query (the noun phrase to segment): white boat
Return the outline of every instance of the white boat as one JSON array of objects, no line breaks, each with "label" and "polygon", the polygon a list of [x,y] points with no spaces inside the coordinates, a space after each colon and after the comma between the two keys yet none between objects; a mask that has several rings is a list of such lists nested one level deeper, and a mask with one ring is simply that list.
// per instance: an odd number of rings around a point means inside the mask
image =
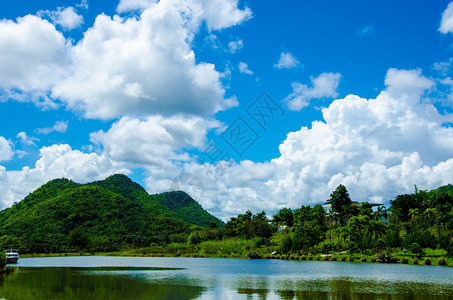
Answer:
[{"label": "white boat", "polygon": [[7,264],[17,263],[19,258],[19,255],[17,250],[15,249],[7,249],[6,251],[5,249],[6,259]]}]

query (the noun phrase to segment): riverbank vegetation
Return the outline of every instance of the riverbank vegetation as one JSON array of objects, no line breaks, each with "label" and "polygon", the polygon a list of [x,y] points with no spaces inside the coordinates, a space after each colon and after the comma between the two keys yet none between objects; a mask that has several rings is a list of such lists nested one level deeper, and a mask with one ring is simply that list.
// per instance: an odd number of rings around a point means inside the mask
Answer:
[{"label": "riverbank vegetation", "polygon": [[436,265],[453,265],[453,185],[448,185],[429,192],[415,189],[414,193],[399,195],[390,201],[389,209],[379,204],[352,201],[345,186],[340,184],[331,194],[325,205],[303,205],[296,209],[282,208],[274,216],[267,216],[265,212],[252,213],[248,211],[230,219],[225,224],[202,209],[200,205],[183,192],[175,192],[151,195],[124,175],[114,175],[105,180],[82,185],[63,179],[53,180],[35,191],[19,203],[0,213],[0,247],[7,248],[13,246],[19,249],[22,255],[38,253],[45,255],[85,255],[102,253],[110,255],[212,257],[347,261]]}]

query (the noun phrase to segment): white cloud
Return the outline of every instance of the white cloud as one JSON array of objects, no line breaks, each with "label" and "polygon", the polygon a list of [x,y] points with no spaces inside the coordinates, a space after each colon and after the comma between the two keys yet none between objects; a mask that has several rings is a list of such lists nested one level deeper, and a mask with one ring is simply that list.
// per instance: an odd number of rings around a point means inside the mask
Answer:
[{"label": "white cloud", "polygon": [[138,10],[142,11],[149,7],[157,2],[157,0],[120,0],[120,1],[117,8],[117,12],[119,13],[123,13]]},{"label": "white cloud", "polygon": [[84,9],[88,9],[89,6],[87,0],[80,0],[82,1],[78,4],[76,4],[76,7],[79,7]]},{"label": "white cloud", "polygon": [[40,17],[49,17],[53,24],[61,26],[64,30],[72,30],[79,27],[84,23],[83,16],[78,14],[73,7],[58,7],[57,11],[50,11],[48,10],[44,11],[40,11],[36,14]]},{"label": "white cloud", "polygon": [[[99,15],[96,19],[95,24],[84,33],[84,37],[74,46],[49,22],[38,17],[29,15],[14,22],[5,20],[0,21],[0,92],[3,102],[6,98],[18,100],[29,99],[42,106],[53,108],[59,103],[66,104],[69,109],[82,112],[88,118],[110,119],[126,115],[160,114],[169,115],[179,114],[210,115],[237,105],[236,97],[225,99],[225,89],[220,79],[221,75],[213,64],[197,61],[192,46],[192,40],[204,23],[209,30],[220,30],[239,24],[252,17],[249,8],[239,9],[237,0],[163,0],[156,3],[147,2],[141,14],[127,17]],[[139,2],[130,1],[128,5]]]},{"label": "white cloud", "polygon": [[434,63],[433,65],[433,69],[437,71],[441,72],[441,74],[445,76],[446,75],[450,72],[452,61],[453,63],[453,58],[451,58],[446,61]]},{"label": "white cloud", "polygon": [[[440,115],[432,104],[420,101],[425,91],[432,88],[430,81],[417,70],[405,70],[389,69],[386,78],[387,88],[380,93],[376,99],[366,99],[353,95],[334,101],[322,111],[324,121],[314,121],[310,128],[304,127],[297,131],[288,133],[286,140],[279,146],[280,155],[272,160],[262,163],[247,161],[235,162],[231,161],[215,166],[208,164],[202,165],[189,161],[174,169],[184,173],[194,174],[202,181],[203,195],[198,201],[211,212],[225,219],[249,209],[256,212],[264,209],[269,213],[274,213],[277,209],[285,206],[295,208],[301,205],[320,203],[328,199],[331,192],[340,184],[345,184],[354,201],[387,201],[402,193],[412,192],[414,183],[422,189],[431,189],[453,182],[453,128],[441,126],[448,120],[453,119],[453,115]],[[150,173],[146,181],[147,187],[152,193],[168,189],[175,174],[157,175]]]},{"label": "white cloud", "polygon": [[332,98],[338,96],[337,90],[338,86],[341,76],[339,73],[323,73],[316,77],[311,79],[312,87],[302,84],[298,82],[293,82],[291,85],[293,89],[293,93],[292,93],[284,100],[287,104],[290,110],[299,111],[303,108],[309,105],[311,99],[328,98]]},{"label": "white cloud", "polygon": [[32,137],[28,136],[25,132],[20,132],[15,136],[20,140],[21,144],[29,146],[36,146],[35,141],[39,141],[39,139],[37,138]]},{"label": "white cloud", "polygon": [[274,67],[280,69],[289,69],[298,67],[302,66],[298,59],[294,57],[291,53],[288,53],[282,52],[280,57],[278,63],[274,64]]},{"label": "white cloud", "polygon": [[254,72],[249,69],[247,64],[243,62],[240,62],[238,66],[240,71],[240,73],[249,74],[247,75],[252,75],[253,73]]},{"label": "white cloud", "polygon": [[54,145],[49,147],[43,147],[39,152],[40,158],[36,163],[34,168],[25,167],[19,171],[7,171],[6,168],[0,165],[0,189],[2,192],[0,195],[0,208],[5,208],[23,199],[29,193],[48,181],[57,178],[65,177],[80,183],[103,179],[115,173],[120,173],[127,174],[131,172],[120,163],[116,163],[102,154],[100,155],[93,153],[88,154],[76,150],[72,150],[69,145]]},{"label": "white cloud", "polygon": [[55,26],[36,16],[28,15],[22,18],[18,18],[16,22],[5,20],[0,21],[0,67],[0,89],[4,88],[4,93],[8,94],[10,90],[18,89],[25,93],[33,91],[33,94],[38,94],[40,99],[41,95],[46,98],[46,93],[59,78],[64,74],[64,70],[67,65],[66,41],[63,35],[55,29]]},{"label": "white cloud", "polygon": [[243,40],[241,39],[236,40],[238,41],[233,41],[229,42],[228,46],[231,53],[236,53],[241,49],[244,47]]},{"label": "white cloud", "polygon": [[439,29],[440,32],[444,34],[446,34],[450,32],[453,32],[453,2],[450,2],[447,7],[445,11],[442,14],[441,23]]},{"label": "white cloud", "polygon": [[[183,113],[201,115],[210,115],[238,104],[235,98],[224,99],[225,90],[220,81],[220,74],[211,63],[197,63],[190,44],[203,19],[211,28],[218,29],[225,28],[245,19],[248,14],[236,8],[237,12],[229,17],[221,15],[230,11],[232,1],[213,1],[218,5],[216,11],[210,2],[201,4],[191,1],[184,3],[176,1],[162,1],[143,11],[140,17],[126,19],[116,16],[112,19],[104,15],[98,16],[93,27],[85,33],[85,37],[73,48],[72,57],[75,63],[71,71],[72,75],[66,78],[53,89],[53,97],[64,99],[71,108],[83,110],[87,117],[107,119],[129,114],[174,114]],[[238,16],[244,16],[239,21]]]},{"label": "white cloud", "polygon": [[188,161],[190,157],[182,150],[195,148],[202,149],[205,144],[207,131],[221,126],[220,122],[213,120],[209,121],[198,117],[192,117],[176,116],[165,118],[159,116],[155,116],[142,119],[124,117],[114,124],[108,132],[100,131],[90,134],[92,142],[102,147],[105,153],[110,157],[118,161],[126,162],[134,166],[145,167],[153,167],[157,166],[162,169],[169,168],[172,161]]},{"label": "white cloud", "polygon": [[418,98],[427,90],[434,86],[434,81],[425,77],[421,75],[421,70],[400,70],[392,68],[386,73],[385,83],[388,87],[388,91],[399,95],[408,97],[416,101],[420,99]]},{"label": "white cloud", "polygon": [[68,126],[68,122],[66,121],[58,121],[53,125],[55,126],[44,128],[39,128],[34,131],[39,134],[45,134],[43,135],[49,134],[52,132],[66,133]]},{"label": "white cloud", "polygon": [[12,149],[12,142],[8,140],[7,141],[4,137],[0,136],[0,161],[8,161],[12,159],[14,155],[14,151]]}]

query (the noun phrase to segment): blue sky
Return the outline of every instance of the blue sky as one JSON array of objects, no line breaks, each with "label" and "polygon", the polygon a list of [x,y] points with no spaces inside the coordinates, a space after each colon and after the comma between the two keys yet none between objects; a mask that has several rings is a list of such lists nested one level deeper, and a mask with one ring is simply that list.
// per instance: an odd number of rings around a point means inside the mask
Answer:
[{"label": "blue sky", "polygon": [[398,194],[413,191],[414,184],[425,190],[453,182],[453,149],[452,108],[453,6],[447,1],[299,1],[174,0],[66,1],[19,1],[0,2],[0,207],[8,207],[50,179],[64,177],[83,182],[101,179],[118,172],[125,173],[152,193],[183,188],[210,211],[224,219],[247,210],[274,212],[283,206],[296,208],[303,204],[322,203],[339,183],[345,184],[354,200],[386,203]]}]

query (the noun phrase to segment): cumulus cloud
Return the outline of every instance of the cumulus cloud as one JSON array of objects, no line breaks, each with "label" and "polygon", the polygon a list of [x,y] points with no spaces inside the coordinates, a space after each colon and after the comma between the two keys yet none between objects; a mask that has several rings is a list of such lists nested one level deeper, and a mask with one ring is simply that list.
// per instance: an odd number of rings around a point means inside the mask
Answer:
[{"label": "cumulus cloud", "polygon": [[421,75],[421,70],[400,70],[392,68],[386,73],[385,83],[388,87],[388,89],[391,93],[395,93],[404,96],[408,97],[416,101],[420,99],[418,98],[427,90],[434,86],[434,81],[425,77]]},{"label": "cumulus cloud", "polygon": [[7,141],[4,137],[0,136],[0,161],[8,161],[12,159],[14,155],[14,151],[12,149],[12,142],[8,140]]},{"label": "cumulus cloud", "polygon": [[16,136],[23,145],[32,146],[36,146],[35,141],[39,141],[39,139],[37,138],[28,136],[25,132],[21,132],[16,135]]},{"label": "cumulus cloud", "polygon": [[[4,89],[3,93],[8,96],[8,90],[19,90],[25,93],[33,91],[33,94],[42,94],[45,98],[47,93],[55,82],[64,75],[64,70],[68,63],[67,50],[67,44],[63,35],[55,29],[54,25],[36,16],[28,15],[22,18],[18,18],[16,22],[7,20],[0,21],[0,68],[0,88]],[[19,96],[21,93],[15,93]]]},{"label": "cumulus cloud", "polygon": [[444,34],[451,33],[449,32],[453,32],[453,2],[450,2],[447,7],[446,9],[442,14],[441,23],[439,29],[440,32]]},{"label": "cumulus cloud", "polygon": [[[43,147],[39,152],[40,158],[36,163],[34,168],[25,167],[21,170],[17,171],[7,171],[6,168],[0,165],[0,189],[2,192],[0,195],[0,208],[3,209],[22,199],[29,193],[48,181],[57,178],[64,177],[82,183],[103,179],[115,173],[122,173],[127,174],[131,172],[121,164],[113,161],[103,154],[99,155],[94,153],[87,154],[80,151],[71,149],[70,145],[54,145],[49,147]],[[0,137],[0,156],[2,147],[2,140]]]},{"label": "cumulus cloud", "polygon": [[134,166],[166,168],[170,166],[171,161],[188,161],[190,158],[187,153],[182,151],[184,149],[201,149],[205,146],[207,130],[221,126],[220,122],[213,120],[208,120],[198,117],[175,116],[167,118],[159,116],[153,116],[141,119],[128,117],[124,117],[112,125],[111,129],[106,132],[100,131],[91,134],[91,138],[92,142],[102,147],[105,153],[110,157],[118,161],[126,162]]},{"label": "cumulus cloud", "polygon": [[[53,97],[64,99],[71,108],[84,110],[88,118],[113,118],[125,114],[173,114],[184,113],[198,115],[210,115],[238,104],[235,98],[224,99],[225,90],[220,81],[220,74],[211,63],[197,63],[190,43],[203,20],[211,29],[221,29],[244,21],[248,15],[247,10],[233,9],[234,1],[161,1],[144,10],[140,17],[125,19],[117,16],[113,18],[103,15],[98,16],[93,27],[85,33],[85,38],[74,47],[72,52],[75,63],[70,76],[58,84],[53,90]],[[232,15],[222,16],[228,12]]]},{"label": "cumulus cloud", "polygon": [[288,53],[282,52],[280,56],[279,61],[275,64],[274,65],[275,68],[282,69],[288,69],[295,68],[301,66],[302,66],[298,59],[294,57],[291,53]]},{"label": "cumulus cloud", "polygon": [[[287,137],[279,147],[280,155],[272,160],[260,163],[249,161],[233,162],[221,162],[216,165],[204,164],[189,161],[177,168],[180,172],[194,174],[201,180],[203,187],[203,195],[198,201],[211,212],[226,219],[248,209],[273,213],[281,207],[297,208],[301,205],[321,203],[328,199],[331,192],[340,184],[346,185],[353,199],[357,201],[386,202],[401,193],[413,192],[414,183],[423,189],[432,189],[445,184],[452,183],[453,159],[453,128],[443,126],[446,120],[451,120],[453,115],[441,115],[431,103],[420,101],[426,91],[432,88],[431,82],[417,70],[405,70],[391,69],[387,72],[386,81],[387,87],[374,99],[365,99],[355,95],[349,95],[342,99],[338,99],[322,110],[323,120],[313,122],[310,127],[303,127],[297,131],[288,133]],[[172,176],[156,176],[150,173],[146,181],[147,187],[150,191],[166,190],[170,185]]]},{"label": "cumulus cloud", "polygon": [[66,133],[68,126],[68,122],[66,121],[57,121],[52,127],[40,128],[36,129],[35,132],[39,134],[45,134],[43,135],[49,134],[52,132]]},{"label": "cumulus cloud", "polygon": [[65,30],[72,30],[82,25],[84,21],[83,16],[78,14],[73,7],[60,7],[55,11],[50,11],[48,10],[44,11],[40,11],[36,14],[40,17],[49,17],[53,24],[61,26]]},{"label": "cumulus cloud", "polygon": [[249,69],[247,64],[243,62],[240,62],[238,66],[240,71],[240,73],[249,74],[247,75],[252,75],[253,73],[254,72]]},{"label": "cumulus cloud", "polygon": [[[126,115],[160,114],[169,115],[182,113],[196,115],[210,115],[237,105],[235,97],[225,99],[225,89],[220,79],[221,75],[213,64],[197,61],[191,43],[203,24],[210,30],[219,30],[239,24],[252,17],[250,8],[239,9],[235,0],[165,0],[154,3],[150,1],[121,1],[119,11],[127,11],[126,7],[143,8],[140,15],[110,17],[103,14],[98,16],[93,26],[86,31],[83,38],[74,46],[49,22],[37,16],[27,16],[14,22],[6,20],[0,21],[0,71],[0,85],[2,98],[17,99],[28,99],[30,95],[40,95],[35,102],[50,106],[61,101],[70,109],[81,112],[88,118],[110,119]],[[61,10],[59,16],[66,10]]]},{"label": "cumulus cloud", "polygon": [[119,13],[123,13],[138,10],[144,10],[157,2],[157,0],[120,0],[120,1],[117,7],[117,12]]},{"label": "cumulus cloud", "polygon": [[312,87],[302,84],[298,82],[293,82],[291,85],[294,91],[284,100],[290,110],[299,111],[303,108],[309,105],[311,99],[328,98],[332,98],[338,96],[337,90],[338,86],[341,76],[339,73],[323,73],[316,77],[311,77]]}]

